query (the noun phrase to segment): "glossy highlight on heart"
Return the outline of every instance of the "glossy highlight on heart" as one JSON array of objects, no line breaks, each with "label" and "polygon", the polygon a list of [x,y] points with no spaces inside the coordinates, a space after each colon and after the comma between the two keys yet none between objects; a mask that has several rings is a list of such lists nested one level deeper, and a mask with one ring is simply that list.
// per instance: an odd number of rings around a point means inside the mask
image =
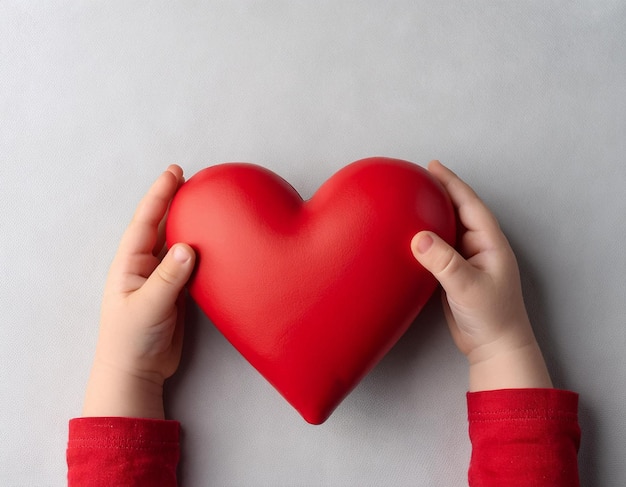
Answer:
[{"label": "glossy highlight on heart", "polygon": [[196,268],[189,283],[190,295],[232,345],[255,367],[310,424],[321,424],[407,330],[436,288],[438,282],[411,256],[410,239],[421,230],[432,230],[453,245],[456,233],[454,209],[444,188],[423,167],[397,159],[374,157],[350,163],[325,182],[311,198],[305,202],[291,185],[267,168],[247,163],[224,163],[201,170],[181,186],[171,204],[166,227],[167,246],[182,241],[192,246],[197,254]]}]

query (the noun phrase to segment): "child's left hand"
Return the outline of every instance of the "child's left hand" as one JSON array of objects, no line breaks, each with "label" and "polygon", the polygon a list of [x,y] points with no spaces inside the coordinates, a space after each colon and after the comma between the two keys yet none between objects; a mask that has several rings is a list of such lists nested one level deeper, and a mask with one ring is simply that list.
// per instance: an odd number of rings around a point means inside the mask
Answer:
[{"label": "child's left hand", "polygon": [[181,357],[183,331],[184,295],[182,291],[192,272],[196,256],[189,245],[177,243],[160,259],[165,250],[163,226],[169,204],[184,179],[180,166],[171,165],[156,181],[140,203],[130,224],[123,236],[116,255],[111,265],[103,296],[99,337],[84,404],[83,416],[112,416],[164,418],[162,393],[164,381],[176,371]]}]

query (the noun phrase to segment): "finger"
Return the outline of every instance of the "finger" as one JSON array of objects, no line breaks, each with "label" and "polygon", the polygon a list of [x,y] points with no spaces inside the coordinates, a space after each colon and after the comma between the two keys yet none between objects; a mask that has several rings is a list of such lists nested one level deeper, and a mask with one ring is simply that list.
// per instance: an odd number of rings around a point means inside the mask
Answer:
[{"label": "finger", "polygon": [[[155,244],[152,250],[152,254],[157,257],[158,257],[161,261],[167,250],[165,247],[165,230],[168,212],[169,212],[169,204],[165,214],[159,223],[157,234],[157,239]],[[180,169],[180,176],[178,181],[177,192],[185,181],[183,174],[182,176],[182,171],[183,170],[173,165],[167,168],[174,173],[173,169],[177,168]],[[176,171],[175,174],[179,174]]]},{"label": "finger", "polygon": [[140,202],[130,223],[121,240],[119,251],[123,254],[131,254],[152,252],[157,242],[159,224],[165,215],[169,204],[178,187],[183,170],[177,165],[170,165],[166,171],[158,178]]},{"label": "finger", "polygon": [[422,231],[415,235],[411,242],[411,249],[415,258],[425,268],[438,280],[448,295],[454,298],[461,296],[468,287],[478,279],[479,275],[477,270],[468,262],[452,247],[442,239],[432,232]]},{"label": "finger", "polygon": [[169,210],[169,205],[167,210],[164,216],[160,221],[158,225],[156,242],[152,250],[152,254],[157,257],[161,260],[165,253],[165,230],[167,218],[167,213]]},{"label": "finger", "polygon": [[461,236],[456,247],[463,257],[472,263],[476,267],[476,263],[472,261],[472,258],[483,253],[501,248],[502,248],[501,244],[502,240],[498,238],[494,238],[488,231],[465,231]]},{"label": "finger", "polygon": [[143,301],[145,308],[150,314],[150,319],[157,322],[167,318],[171,313],[184,286],[187,282],[193,270],[195,259],[195,255],[191,247],[186,244],[178,243],[171,248],[143,285],[136,293],[138,299]]},{"label": "finger", "polygon": [[428,170],[444,187],[448,193],[457,211],[462,224],[467,230],[486,231],[495,234],[500,232],[500,228],[496,218],[484,203],[469,185],[462,180],[452,171],[436,160],[429,162]]}]

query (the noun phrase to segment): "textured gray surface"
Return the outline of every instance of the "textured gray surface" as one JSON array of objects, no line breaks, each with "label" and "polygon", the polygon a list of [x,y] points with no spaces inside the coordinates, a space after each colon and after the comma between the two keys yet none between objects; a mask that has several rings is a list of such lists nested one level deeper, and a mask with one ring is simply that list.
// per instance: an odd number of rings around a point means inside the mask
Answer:
[{"label": "textured gray surface", "polygon": [[[137,203],[154,178],[171,162],[179,162],[189,175],[210,164],[238,159],[265,165],[288,179],[306,197],[342,165],[368,155],[388,155],[422,163],[438,157],[473,185],[495,211],[519,256],[529,310],[557,385],[580,392],[583,438],[580,459],[583,486],[626,486],[626,422],[623,411],[626,400],[626,259],[624,252],[626,201],[626,8],[621,0],[572,2],[337,1],[81,2],[0,2],[0,439],[0,484],[7,486],[64,485],[67,419],[78,414],[95,342],[101,291],[117,242]],[[182,483],[188,486],[373,485],[464,486],[469,455],[465,414],[466,366],[449,338],[437,301],[433,301],[413,328],[322,427],[309,427],[192,307],[183,364],[168,388],[168,412],[184,424]]]}]

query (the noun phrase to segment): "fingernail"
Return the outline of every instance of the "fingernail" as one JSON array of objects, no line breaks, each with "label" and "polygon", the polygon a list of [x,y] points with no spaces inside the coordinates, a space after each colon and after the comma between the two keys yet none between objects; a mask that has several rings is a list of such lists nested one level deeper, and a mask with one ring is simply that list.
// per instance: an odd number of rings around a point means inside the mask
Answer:
[{"label": "fingernail", "polygon": [[422,254],[426,253],[431,247],[434,241],[431,235],[427,234],[423,234],[425,235],[420,236],[416,244],[417,251]]},{"label": "fingernail", "polygon": [[174,247],[173,256],[176,261],[180,263],[185,263],[190,259],[190,255],[188,251],[183,247],[179,245]]}]

